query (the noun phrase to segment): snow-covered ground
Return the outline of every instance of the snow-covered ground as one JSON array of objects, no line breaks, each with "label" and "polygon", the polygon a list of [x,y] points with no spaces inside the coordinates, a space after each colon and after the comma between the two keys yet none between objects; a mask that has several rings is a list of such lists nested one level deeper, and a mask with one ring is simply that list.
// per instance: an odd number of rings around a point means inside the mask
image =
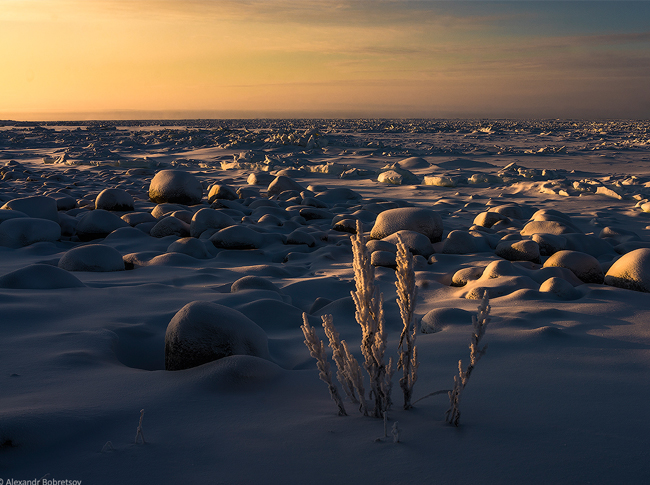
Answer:
[{"label": "snow-covered ground", "polygon": [[[616,483],[649,483],[650,467],[648,407],[650,403],[650,212],[650,122],[395,120],[195,120],[158,122],[44,123],[1,122],[0,135],[0,225],[0,480],[80,480],[84,483]],[[304,311],[322,339],[321,315],[328,314],[359,360],[361,333],[350,292],[354,287],[350,233],[359,219],[368,238],[385,216],[411,237],[418,289],[416,313],[424,333],[417,334],[419,369],[413,399],[452,387],[460,358],[466,367],[478,296],[489,291],[492,318],[483,341],[489,345],[462,395],[460,427],[444,423],[450,399],[443,392],[404,410],[396,372],[386,439],[383,420],[364,416],[347,400],[348,417],[339,417],[300,331]],[[216,303],[197,318],[196,327],[219,323],[248,340],[230,356],[182,370],[165,370],[165,335],[169,324],[186,304],[198,301]],[[376,252],[376,280],[383,293],[388,339],[387,355],[395,358],[402,325],[397,305],[391,243],[368,243]],[[420,224],[389,210],[413,206],[440,215],[442,239],[426,233],[436,221]],[[144,444],[134,442],[142,410]],[[400,443],[394,443],[389,429],[398,421]]]}]

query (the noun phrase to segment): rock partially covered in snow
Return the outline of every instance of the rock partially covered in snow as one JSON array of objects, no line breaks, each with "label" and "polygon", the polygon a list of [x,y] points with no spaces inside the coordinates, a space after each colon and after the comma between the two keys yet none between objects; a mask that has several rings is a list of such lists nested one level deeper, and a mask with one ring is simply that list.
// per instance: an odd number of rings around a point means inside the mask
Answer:
[{"label": "rock partially covered in snow", "polygon": [[624,255],[620,258],[610,267],[605,276],[604,280],[606,284],[635,291],[650,292],[650,249],[646,248],[639,248]]},{"label": "rock partially covered in snow", "polygon": [[573,285],[564,279],[559,277],[552,277],[541,283],[539,290],[541,292],[554,294],[559,298],[565,300],[574,300],[581,297],[581,293],[575,289]]},{"label": "rock partially covered in snow", "polygon": [[296,191],[301,192],[305,190],[301,185],[292,179],[286,176],[280,175],[275,178],[268,186],[267,191],[268,196],[277,195],[285,191],[295,190]]},{"label": "rock partially covered in snow", "polygon": [[124,190],[115,188],[109,188],[101,191],[95,199],[95,208],[110,211],[132,211],[134,208],[134,201],[132,196]]},{"label": "rock partially covered in snow", "polygon": [[413,207],[400,208],[390,209],[382,212],[378,215],[375,223],[370,235],[371,239],[382,239],[392,234],[402,230],[406,230],[418,232],[428,237],[431,242],[435,243],[441,241],[443,230],[443,226],[442,219],[437,212],[429,209]]},{"label": "rock partially covered in snow", "polygon": [[472,313],[466,310],[455,308],[437,308],[430,311],[422,317],[420,324],[420,329],[422,333],[435,333],[441,331],[446,327],[452,325],[466,325],[467,323],[472,321]]},{"label": "rock partially covered in snow", "polygon": [[57,267],[46,264],[34,264],[12,272],[0,277],[0,288],[15,289],[54,289],[83,287],[85,286],[78,278],[64,270]]},{"label": "rock partially covered in snow", "polygon": [[190,237],[190,225],[178,218],[173,216],[167,216],[156,223],[149,233],[153,237],[160,238],[168,236],[186,237]]},{"label": "rock partially covered in snow", "polygon": [[39,242],[54,242],[61,238],[61,227],[59,224],[47,219],[21,217],[10,219],[5,221],[0,224],[0,246],[4,246],[14,248],[18,248],[30,245]]},{"label": "rock partially covered in snow", "polygon": [[263,235],[247,227],[239,225],[235,225],[223,229],[217,232],[210,237],[210,241],[218,248],[231,249],[259,249],[263,244]]},{"label": "rock partially covered in snow", "polygon": [[203,196],[203,187],[197,178],[190,173],[180,170],[161,170],[153,178],[150,184],[149,191],[149,196],[150,200],[156,203],[173,203],[189,205],[199,204]]},{"label": "rock partially covered in snow", "polygon": [[444,242],[443,247],[441,252],[447,254],[466,254],[489,251],[490,247],[486,240],[484,238],[475,236],[471,233],[459,230],[455,230],[450,232]]},{"label": "rock partially covered in snow", "polygon": [[431,165],[426,160],[420,157],[410,157],[400,161],[396,163],[400,168],[407,169],[416,169],[427,168]]},{"label": "rock partially covered in snow", "polygon": [[528,261],[541,264],[540,251],[539,245],[535,241],[529,240],[513,241],[504,241],[498,244],[495,250],[495,254],[509,261]]},{"label": "rock partially covered in snow", "polygon": [[58,263],[58,267],[65,270],[70,271],[103,272],[120,271],[125,270],[125,265],[122,256],[119,251],[109,246],[98,244],[91,244],[74,248],[66,252],[61,258]]},{"label": "rock partially covered in snow", "polygon": [[76,229],[77,235],[82,242],[105,237],[113,231],[123,227],[130,227],[129,224],[113,213],[102,209],[98,209],[89,212],[82,217],[78,224]]},{"label": "rock partially covered in snow", "polygon": [[203,240],[199,240],[192,237],[187,237],[176,240],[167,247],[167,252],[175,252],[185,254],[197,259],[208,259],[212,256],[206,246],[206,244]]},{"label": "rock partially covered in snow", "polygon": [[283,292],[272,282],[265,278],[258,276],[249,275],[240,278],[231,284],[231,293],[235,293],[240,291],[253,289],[273,291],[280,294]]},{"label": "rock partially covered in snow", "polygon": [[429,238],[418,232],[405,230],[401,230],[383,239],[385,241],[395,245],[399,242],[398,236],[410,252],[415,255],[421,255],[427,258],[435,252]]},{"label": "rock partially covered in snow", "polygon": [[393,185],[414,184],[420,183],[417,176],[411,172],[398,166],[398,164],[392,164],[394,165],[389,165],[381,169],[380,173],[378,174],[377,181],[381,183]]},{"label": "rock partially covered in snow", "polygon": [[0,209],[6,209],[18,211],[28,215],[29,217],[49,220],[58,223],[58,211],[56,199],[44,196],[34,196],[32,197],[18,198],[6,202]]},{"label": "rock partially covered in snow", "polygon": [[232,355],[249,355],[269,359],[268,342],[267,335],[258,325],[238,311],[211,302],[195,301],[186,305],[176,313],[168,325],[165,336],[165,370],[180,370],[194,367]]},{"label": "rock partially covered in snow", "polygon": [[565,250],[554,253],[544,264],[544,267],[562,267],[571,270],[579,279],[585,283],[603,283],[604,276],[598,260],[591,255],[576,251]]},{"label": "rock partially covered in snow", "polygon": [[208,195],[208,202],[212,203],[213,202],[218,199],[235,200],[239,198],[237,192],[231,187],[227,185],[223,184],[214,184],[210,189]]}]

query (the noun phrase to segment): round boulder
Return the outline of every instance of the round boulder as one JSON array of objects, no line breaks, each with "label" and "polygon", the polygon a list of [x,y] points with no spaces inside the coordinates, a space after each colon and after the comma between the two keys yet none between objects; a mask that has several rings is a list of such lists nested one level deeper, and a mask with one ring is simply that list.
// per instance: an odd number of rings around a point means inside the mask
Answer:
[{"label": "round boulder", "polygon": [[370,235],[371,239],[382,239],[401,230],[406,230],[418,232],[428,237],[432,243],[438,242],[442,239],[443,227],[442,219],[437,212],[429,209],[414,207],[405,207],[386,210],[378,215]]},{"label": "round boulder", "polygon": [[266,333],[258,325],[241,313],[228,307],[205,301],[195,301],[186,305],[176,313],[168,325],[165,336],[165,370],[180,370],[194,367],[232,355],[249,355],[269,359],[268,341]]},{"label": "round boulder", "polygon": [[58,209],[56,199],[45,196],[33,196],[31,197],[19,198],[11,200],[5,203],[0,209],[8,209],[21,212],[33,218],[46,219],[54,222],[58,222]]},{"label": "round boulder", "polygon": [[504,241],[498,244],[495,250],[495,254],[509,261],[528,261],[536,263],[541,263],[540,250],[539,246],[535,241],[528,240],[513,241]]},{"label": "round boulder", "polygon": [[571,270],[579,279],[585,283],[603,283],[604,277],[601,267],[597,259],[588,254],[576,251],[564,250],[555,253],[544,263],[544,267],[562,267]]},{"label": "round boulder", "polygon": [[120,271],[125,270],[125,265],[122,256],[119,251],[109,246],[98,244],[91,244],[74,248],[66,252],[61,258],[58,263],[59,268],[69,271],[103,272]]},{"label": "round boulder", "polygon": [[214,234],[209,238],[215,247],[227,249],[259,249],[263,244],[264,239],[263,235],[247,227],[239,225],[234,225],[220,230]]},{"label": "round boulder", "polygon": [[115,188],[109,188],[101,191],[95,199],[95,208],[110,211],[130,211],[134,210],[134,201],[132,196],[124,190]]},{"label": "round boulder", "polygon": [[149,191],[149,197],[152,202],[159,203],[172,203],[190,205],[200,204],[203,194],[203,187],[197,178],[193,175],[187,172],[180,170],[161,170],[153,178],[150,184]]},{"label": "round boulder", "polygon": [[86,287],[78,278],[64,270],[57,267],[46,264],[34,264],[12,272],[0,277],[0,288],[15,289],[54,289]]},{"label": "round boulder", "polygon": [[554,294],[559,298],[565,300],[574,300],[581,297],[581,293],[575,289],[573,285],[564,279],[559,277],[551,277],[543,282],[540,286],[539,291],[545,293],[550,293]]},{"label": "round boulder", "polygon": [[231,284],[231,293],[235,293],[244,290],[250,290],[252,289],[273,291],[280,294],[283,292],[273,283],[267,279],[257,276],[250,275],[240,278]]},{"label": "round boulder", "polygon": [[221,210],[213,209],[208,209],[207,207],[196,212],[195,212],[190,223],[190,235],[193,237],[199,237],[202,233],[208,229],[222,229],[234,225],[235,223],[230,216]]},{"label": "round boulder", "polygon": [[113,231],[123,227],[130,227],[129,224],[113,213],[102,209],[96,209],[85,214],[78,223],[76,229],[77,235],[82,242],[105,237]]},{"label": "round boulder", "polygon": [[0,224],[0,246],[4,246],[14,248],[24,247],[39,242],[54,242],[61,238],[61,226],[53,221],[47,219],[31,218],[22,217],[7,220]]},{"label": "round boulder", "polygon": [[615,262],[609,269],[604,279],[605,283],[609,285],[636,291],[650,292],[650,249],[646,248],[640,248],[624,255]]}]

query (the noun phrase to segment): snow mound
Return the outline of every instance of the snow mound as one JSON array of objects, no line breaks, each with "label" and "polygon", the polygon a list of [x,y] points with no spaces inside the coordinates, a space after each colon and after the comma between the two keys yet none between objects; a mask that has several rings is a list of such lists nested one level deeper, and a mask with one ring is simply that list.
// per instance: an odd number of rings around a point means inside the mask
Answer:
[{"label": "snow mound", "polygon": [[74,248],[66,252],[61,258],[58,263],[58,267],[65,270],[70,271],[104,272],[119,271],[125,270],[125,265],[122,256],[119,251],[109,246],[98,244],[91,244]]},{"label": "snow mound", "polygon": [[197,178],[190,173],[180,170],[164,170],[157,172],[151,181],[149,188],[149,197],[152,202],[159,203],[174,203],[190,205],[200,204],[203,194],[203,187]]},{"label": "snow mound", "polygon": [[115,188],[109,188],[101,191],[97,196],[95,200],[95,208],[110,211],[130,211],[134,210],[134,201],[132,196],[124,190]]},{"label": "snow mound", "polygon": [[258,249],[263,246],[264,237],[259,233],[247,227],[239,225],[234,225],[220,230],[211,236],[210,240],[217,248],[232,249]]},{"label": "snow mound", "polygon": [[434,253],[434,249],[428,237],[418,232],[407,230],[401,230],[381,240],[387,242],[388,242],[396,246],[399,241],[397,237],[401,237],[402,241],[410,252],[415,255],[421,255],[427,258]]},{"label": "snow mound", "polygon": [[171,253],[173,252],[187,255],[197,259],[208,259],[212,257],[203,240],[199,240],[191,237],[186,237],[176,240],[167,247],[167,252]]},{"label": "snow mound", "polygon": [[249,355],[269,359],[268,340],[265,332],[256,324],[242,313],[222,305],[203,301],[194,301],[186,305],[174,315],[167,328],[165,336],[165,370],[181,370],[197,366],[232,355]]},{"label": "snow mound", "polygon": [[620,258],[610,267],[605,276],[604,280],[606,284],[635,291],[650,292],[650,249],[646,248],[640,248],[624,255]]},{"label": "snow mound", "polygon": [[304,191],[306,189],[295,181],[287,176],[279,175],[270,183],[267,189],[267,194],[270,196],[277,195],[285,191],[294,190],[300,192]]},{"label": "snow mound", "polygon": [[83,287],[85,286],[78,278],[64,270],[57,267],[46,264],[35,264],[12,272],[0,277],[0,288],[13,289],[58,289]]},{"label": "snow mound", "polygon": [[427,168],[431,165],[426,160],[420,157],[410,157],[405,159],[398,162],[397,163],[398,166],[403,169],[416,169]]},{"label": "snow mound", "polygon": [[539,246],[535,241],[528,240],[513,241],[504,241],[498,244],[495,250],[495,254],[509,261],[530,261],[536,263],[541,263],[540,250]]},{"label": "snow mound", "polygon": [[443,230],[443,224],[441,216],[435,211],[429,209],[413,207],[402,207],[383,211],[378,215],[370,235],[371,239],[383,239],[392,234],[402,230],[406,230],[418,232],[428,237],[432,243],[441,241]]},{"label": "snow mound", "polygon": [[61,238],[61,226],[53,221],[47,219],[31,218],[15,218],[4,221],[0,225],[0,246],[15,248],[24,247],[39,242],[54,242]]},{"label": "snow mound", "polygon": [[456,308],[437,308],[430,311],[423,316],[420,323],[420,331],[423,333],[436,333],[451,325],[462,324],[471,324],[472,320],[472,313],[468,311]]},{"label": "snow mound", "polygon": [[564,250],[555,253],[544,263],[544,267],[562,267],[571,270],[579,279],[585,283],[603,283],[604,275],[598,260],[594,257],[588,254],[576,251]]},{"label": "snow mound", "polygon": [[58,222],[58,212],[57,203],[55,199],[51,197],[41,196],[35,196],[31,197],[27,197],[14,199],[5,203],[0,209],[7,209],[21,212],[33,218],[46,219],[54,222]]},{"label": "snow mound", "polygon": [[282,294],[281,290],[273,283],[267,279],[259,276],[255,276],[247,275],[233,282],[231,286],[231,293],[235,293],[244,290],[257,289],[273,291]]},{"label": "snow mound", "polygon": [[193,237],[198,237],[205,231],[209,229],[222,229],[234,225],[235,223],[231,217],[221,210],[206,208],[202,208],[193,215],[190,225],[190,235]]},{"label": "snow mound", "polygon": [[81,241],[88,241],[105,237],[113,231],[123,227],[129,227],[129,224],[113,213],[102,209],[96,209],[84,215],[79,222],[76,229],[77,235]]},{"label": "snow mound", "polygon": [[574,300],[580,298],[582,295],[573,285],[564,279],[557,277],[551,277],[540,285],[539,292],[551,293],[563,300]]}]

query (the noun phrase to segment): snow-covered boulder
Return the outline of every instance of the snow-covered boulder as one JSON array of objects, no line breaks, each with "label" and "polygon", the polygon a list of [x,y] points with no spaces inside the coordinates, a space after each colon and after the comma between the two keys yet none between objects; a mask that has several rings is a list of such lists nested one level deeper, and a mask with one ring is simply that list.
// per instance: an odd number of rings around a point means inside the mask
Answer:
[{"label": "snow-covered boulder", "polygon": [[565,300],[574,300],[581,297],[581,293],[570,283],[564,279],[559,277],[551,277],[543,282],[540,286],[539,291],[545,293],[550,293],[554,294],[559,298]]},{"label": "snow-covered boulder", "polygon": [[235,221],[227,214],[221,210],[206,208],[202,208],[193,215],[190,224],[190,235],[197,238],[205,231],[208,229],[222,229],[234,225]]},{"label": "snow-covered boulder", "polygon": [[296,229],[289,234],[286,239],[286,244],[294,245],[297,244],[304,244],[309,247],[313,247],[316,245],[316,241],[314,237],[310,234],[305,231],[300,229]]},{"label": "snow-covered boulder", "polygon": [[598,260],[591,255],[576,251],[565,250],[554,253],[544,264],[544,267],[562,267],[571,270],[579,279],[585,283],[603,283],[604,275]]},{"label": "snow-covered boulder", "polygon": [[390,268],[395,269],[397,265],[396,260],[396,253],[389,251],[378,250],[371,253],[371,264],[374,266],[386,267]]},{"label": "snow-covered boulder", "polygon": [[247,180],[247,184],[252,185],[258,185],[267,186],[274,180],[274,176],[268,172],[253,172],[248,176]]},{"label": "snow-covered boulder", "polygon": [[31,196],[33,197],[16,198],[5,203],[0,209],[7,209],[21,212],[33,218],[46,219],[58,223],[58,211],[56,199],[44,196]]},{"label": "snow-covered boulder", "polygon": [[414,207],[405,207],[386,210],[378,215],[370,235],[371,239],[383,239],[392,234],[401,230],[406,230],[418,232],[428,237],[431,242],[435,243],[441,241],[443,230],[443,226],[442,219],[437,212],[429,209]]},{"label": "snow-covered boulder", "polygon": [[445,254],[468,254],[489,251],[491,248],[484,238],[475,236],[466,231],[458,230],[454,230],[449,233],[444,241],[441,252]]},{"label": "snow-covered boulder", "polygon": [[521,231],[521,236],[531,236],[540,233],[546,234],[559,235],[576,232],[576,230],[563,222],[557,221],[529,221]]},{"label": "snow-covered boulder", "polygon": [[231,284],[231,293],[235,293],[240,291],[253,289],[273,291],[280,294],[282,293],[279,287],[267,279],[259,276],[248,275],[240,278]]},{"label": "snow-covered boulder", "polygon": [[235,200],[239,198],[237,192],[231,187],[227,185],[223,184],[214,184],[210,189],[208,193],[208,202],[212,203],[213,202],[218,199]]},{"label": "snow-covered boulder", "polygon": [[113,213],[102,209],[97,209],[84,214],[81,218],[76,229],[77,235],[81,241],[88,241],[105,237],[113,231],[123,227],[130,227],[129,224]]},{"label": "snow-covered boulder", "polygon": [[177,217],[171,216],[167,216],[157,222],[154,227],[150,230],[149,234],[153,237],[160,238],[173,235],[180,237],[190,237],[190,225]]},{"label": "snow-covered boulder", "polygon": [[206,246],[206,243],[202,240],[196,239],[192,237],[185,237],[175,241],[168,246],[167,252],[173,252],[185,254],[197,259],[208,259],[212,256]]},{"label": "snow-covered boulder", "polygon": [[0,224],[0,246],[4,246],[14,248],[24,247],[39,242],[55,242],[61,238],[61,228],[59,224],[47,219],[21,217],[7,220]]},{"label": "snow-covered boulder", "polygon": [[145,212],[131,212],[121,216],[121,219],[128,223],[130,226],[134,227],[138,225],[138,224],[152,222],[157,222],[157,220],[151,213]]},{"label": "snow-covered boulder", "polygon": [[5,221],[11,219],[18,218],[22,218],[29,217],[28,215],[23,212],[20,211],[7,209],[8,210],[1,210],[0,208],[0,224]]},{"label": "snow-covered boulder", "polygon": [[491,211],[481,213],[476,216],[473,222],[474,225],[478,225],[483,227],[490,228],[495,224],[500,221],[504,220],[508,220],[508,218],[500,213]]},{"label": "snow-covered boulder", "polygon": [[418,232],[406,230],[401,230],[381,240],[392,244],[397,245],[399,241],[398,236],[410,252],[415,255],[421,255],[427,258],[434,253],[434,249],[429,239],[429,238]]},{"label": "snow-covered boulder", "polygon": [[157,173],[151,181],[149,189],[149,196],[150,200],[156,203],[175,203],[189,205],[199,204],[203,196],[203,187],[197,178],[190,173],[180,170],[162,170]]},{"label": "snow-covered boulder", "polygon": [[509,261],[530,261],[536,263],[541,263],[540,252],[539,246],[535,241],[529,240],[521,240],[519,241],[504,241],[498,244],[495,250],[495,254]]},{"label": "snow-covered boulder", "polygon": [[79,246],[69,250],[62,256],[58,263],[59,268],[69,271],[102,272],[120,271],[125,270],[125,265],[122,256],[119,251],[109,246],[98,244],[90,244],[92,245]]},{"label": "snow-covered boulder", "polygon": [[240,225],[234,225],[220,230],[211,236],[210,240],[216,248],[231,249],[258,249],[263,245],[264,239],[263,235],[247,227]]},{"label": "snow-covered boulder", "polygon": [[639,248],[624,255],[614,262],[607,272],[604,280],[607,285],[638,291],[650,292],[650,248]]},{"label": "snow-covered boulder", "polygon": [[109,188],[101,191],[97,196],[95,200],[95,208],[110,211],[132,211],[134,208],[134,201],[132,196],[124,190],[115,188]]},{"label": "snow-covered boulder", "polygon": [[443,330],[447,327],[453,325],[466,325],[467,323],[472,321],[472,313],[466,310],[455,308],[436,308],[426,313],[422,318],[420,324],[420,331],[423,333],[435,333]]},{"label": "snow-covered boulder", "polygon": [[294,190],[298,192],[301,192],[305,190],[305,188],[297,182],[287,176],[279,175],[268,185],[267,192],[268,196],[277,195],[285,191],[290,191]]},{"label": "snow-covered boulder", "polygon": [[249,355],[269,359],[267,334],[256,324],[240,312],[218,304],[202,301],[195,301],[186,305],[174,315],[167,328],[165,336],[165,368],[170,371],[186,369],[194,367],[232,355]]},{"label": "snow-covered boulder", "polygon": [[418,169],[427,168],[431,165],[426,160],[420,157],[410,157],[397,162],[398,166],[403,169]]},{"label": "snow-covered boulder", "polygon": [[83,287],[85,286],[78,278],[66,271],[55,266],[44,264],[34,264],[9,273],[0,277],[0,288],[15,289],[54,289]]}]

